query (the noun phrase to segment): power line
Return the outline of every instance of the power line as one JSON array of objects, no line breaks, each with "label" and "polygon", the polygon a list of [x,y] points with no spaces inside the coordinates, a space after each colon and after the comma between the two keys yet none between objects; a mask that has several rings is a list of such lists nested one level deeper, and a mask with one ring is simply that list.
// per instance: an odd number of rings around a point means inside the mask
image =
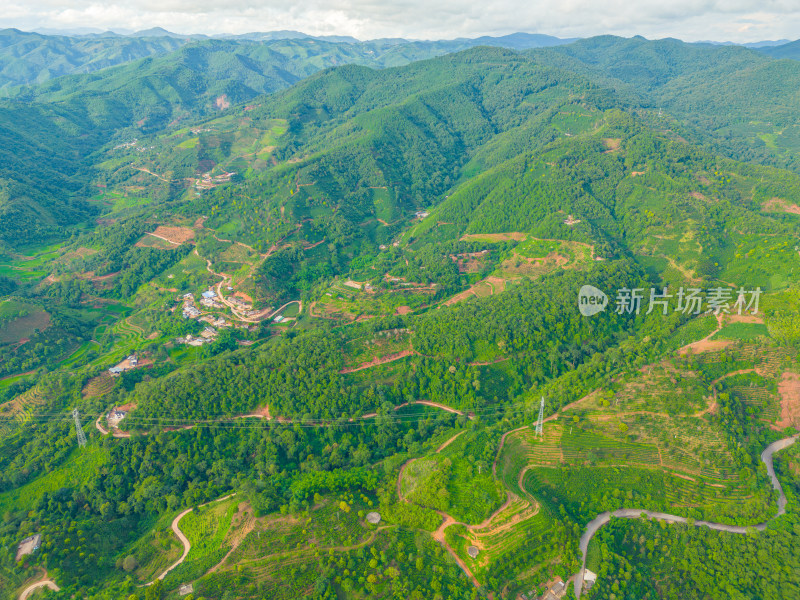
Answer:
[{"label": "power line", "polygon": [[[427,420],[432,415],[394,415],[386,414],[367,417],[357,417],[345,422],[332,419],[284,420],[278,418],[266,419],[265,417],[247,416],[233,416],[223,415],[214,418],[198,419],[134,416],[126,417],[127,422],[145,426],[152,425],[163,425],[169,427],[209,427],[247,429],[263,429],[264,422],[303,427],[331,427],[354,426],[366,424],[379,417],[398,423],[407,423]],[[459,414],[436,407],[425,405],[419,406],[441,410],[456,417],[463,416],[473,416],[486,417],[502,415],[516,407],[525,406],[521,403],[498,407],[489,407]],[[20,423],[44,424],[75,419],[74,414],[70,416],[63,413],[41,413],[32,416]],[[106,413],[87,413],[83,415],[92,419],[102,417]],[[14,420],[15,417],[0,416],[0,422]],[[254,424],[253,419],[258,419]]]}]

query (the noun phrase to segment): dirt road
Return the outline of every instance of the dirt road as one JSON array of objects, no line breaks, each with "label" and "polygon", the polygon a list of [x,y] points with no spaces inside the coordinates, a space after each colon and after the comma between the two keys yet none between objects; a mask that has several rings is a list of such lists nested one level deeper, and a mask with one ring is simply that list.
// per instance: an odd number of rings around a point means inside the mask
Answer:
[{"label": "dirt road", "polygon": [[[184,546],[182,556],[157,577],[157,580],[163,580],[168,573],[183,563],[191,549],[191,543],[179,528],[179,523],[183,517],[194,510],[193,507],[185,510],[175,517],[171,526],[173,531]],[[201,506],[206,506],[210,504],[226,500],[236,495],[236,492],[202,505]],[[147,586],[152,585],[156,580],[154,580],[144,585]]]},{"label": "dirt road", "polygon": [[23,591],[19,596],[19,600],[26,600],[30,594],[34,592],[37,588],[46,587],[54,591],[60,591],[60,589],[55,582],[49,579],[45,579],[30,585],[26,588]]}]

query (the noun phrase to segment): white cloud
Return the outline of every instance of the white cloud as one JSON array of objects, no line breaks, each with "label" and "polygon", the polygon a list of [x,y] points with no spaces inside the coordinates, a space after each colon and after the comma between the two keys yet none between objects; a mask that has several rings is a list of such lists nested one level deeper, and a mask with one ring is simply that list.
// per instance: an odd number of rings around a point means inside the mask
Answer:
[{"label": "white cloud", "polygon": [[627,36],[639,34],[650,38],[675,37],[687,40],[708,39],[748,41],[794,37],[800,23],[796,0],[500,0],[490,4],[464,0],[400,0],[390,3],[378,0],[309,0],[299,3],[271,0],[142,0],[98,2],[94,0],[9,0],[0,16],[0,26],[13,26],[23,29],[93,27],[104,29],[143,29],[158,26],[180,33],[240,33],[294,28],[312,34],[352,35],[361,39],[397,36],[434,39],[529,31],[561,36],[587,36],[608,33]]}]

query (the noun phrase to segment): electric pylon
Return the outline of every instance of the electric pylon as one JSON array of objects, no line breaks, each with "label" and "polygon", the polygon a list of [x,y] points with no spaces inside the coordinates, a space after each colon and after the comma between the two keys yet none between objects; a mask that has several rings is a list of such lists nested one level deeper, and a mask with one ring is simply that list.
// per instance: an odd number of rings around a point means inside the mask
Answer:
[{"label": "electric pylon", "polygon": [[72,413],[75,423],[76,432],[79,446],[82,447],[86,445],[87,441],[83,430],[80,421],[79,412],[77,408],[75,408]]},{"label": "electric pylon", "polygon": [[543,429],[544,409],[545,401],[544,397],[542,397],[539,411],[539,415],[536,423],[535,432],[536,436],[543,437]]}]

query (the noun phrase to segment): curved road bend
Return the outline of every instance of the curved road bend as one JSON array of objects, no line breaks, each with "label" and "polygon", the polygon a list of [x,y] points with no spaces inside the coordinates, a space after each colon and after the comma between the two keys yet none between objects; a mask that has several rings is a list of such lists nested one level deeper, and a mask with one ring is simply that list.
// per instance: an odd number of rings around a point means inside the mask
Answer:
[{"label": "curved road bend", "polygon": [[40,587],[46,587],[54,591],[60,591],[60,589],[53,580],[46,579],[32,584],[23,590],[19,597],[19,600],[26,600],[30,594]]},{"label": "curved road bend", "polygon": [[[668,523],[688,523],[688,518],[653,511],[631,508],[602,513],[588,524],[585,532],[581,537],[579,546],[582,557],[582,565],[580,571],[575,577],[575,594],[578,599],[581,595],[586,567],[586,557],[589,543],[596,533],[613,517],[634,519],[644,515],[649,518],[662,520]],[[771,443],[762,453],[760,458],[765,465],[774,489],[778,491],[778,511],[773,519],[784,514],[787,500],[781,485],[775,474],[773,460],[773,454],[794,444],[800,434]],[[766,529],[769,521],[751,526],[736,526],[697,520],[694,524],[698,527],[704,526],[710,529],[739,534],[746,534],[751,528],[761,532]]]}]

